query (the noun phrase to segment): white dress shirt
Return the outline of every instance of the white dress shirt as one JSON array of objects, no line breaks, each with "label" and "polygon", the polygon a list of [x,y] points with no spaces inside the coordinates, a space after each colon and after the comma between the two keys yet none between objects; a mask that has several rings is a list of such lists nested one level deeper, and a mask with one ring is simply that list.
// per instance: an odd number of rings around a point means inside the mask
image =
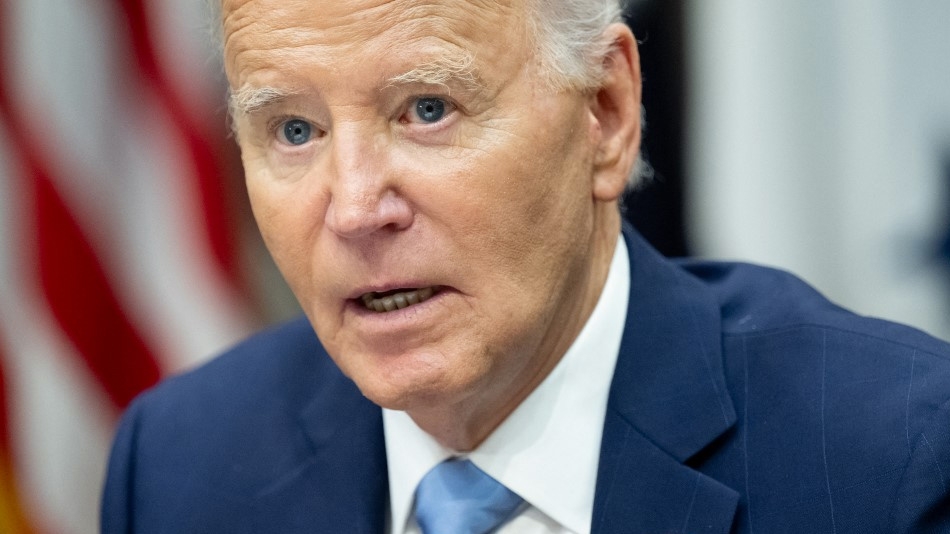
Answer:
[{"label": "white dress shirt", "polygon": [[602,433],[609,390],[624,329],[628,301],[630,264],[626,247],[622,237],[618,242],[603,291],[587,323],[559,363],[543,381],[476,450],[462,455],[443,447],[418,427],[405,412],[384,410],[383,415],[390,487],[390,534],[420,534],[412,509],[414,491],[422,477],[433,467],[449,457],[463,456],[523,498],[527,504],[497,532],[505,534],[565,533],[589,534],[592,521],[593,503]]}]

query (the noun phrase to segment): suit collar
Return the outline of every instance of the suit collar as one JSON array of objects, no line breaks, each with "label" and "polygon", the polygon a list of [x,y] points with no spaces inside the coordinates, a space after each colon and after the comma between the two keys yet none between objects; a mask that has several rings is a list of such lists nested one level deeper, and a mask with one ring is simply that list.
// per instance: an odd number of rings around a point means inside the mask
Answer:
[{"label": "suit collar", "polygon": [[[259,494],[258,507],[271,512],[259,515],[267,522],[257,526],[257,532],[349,532],[365,534],[385,532],[388,506],[388,485],[385,450],[382,429],[381,409],[364,397],[350,380],[342,375],[323,351],[312,356],[326,359],[314,386],[315,396],[300,414],[301,438],[308,442],[311,453],[296,469],[279,475],[276,481]],[[300,510],[296,517],[287,511]]]},{"label": "suit collar", "polygon": [[628,227],[623,233],[631,255],[631,283],[627,321],[610,395],[609,408],[625,419],[647,438],[678,461],[684,462],[732,426],[737,419],[726,385],[721,352],[721,320],[719,306],[711,292],[699,281],[663,258]]},{"label": "suit collar", "polygon": [[699,530],[684,525],[721,525],[721,532],[728,532],[739,494],[683,464],[726,431],[736,422],[736,415],[726,387],[722,361],[719,306],[709,291],[697,280],[664,259],[628,226],[623,231],[631,257],[631,284],[627,322],[609,398],[595,501],[594,532],[611,532],[611,525],[623,526],[622,532],[678,532]]}]

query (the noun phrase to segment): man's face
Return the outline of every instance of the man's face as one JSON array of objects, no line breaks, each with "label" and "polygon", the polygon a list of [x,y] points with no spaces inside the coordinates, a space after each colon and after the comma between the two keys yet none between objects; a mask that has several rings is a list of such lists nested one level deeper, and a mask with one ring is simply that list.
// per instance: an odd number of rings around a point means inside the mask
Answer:
[{"label": "man's face", "polygon": [[370,399],[386,407],[406,409],[525,393],[559,359],[585,320],[599,289],[591,281],[603,258],[592,253],[592,236],[604,223],[591,189],[596,130],[591,114],[591,96],[547,90],[538,74],[525,24],[524,2],[451,2],[412,0],[224,0],[228,80],[251,111],[237,114],[236,120],[252,207],[267,245],[331,357]]}]

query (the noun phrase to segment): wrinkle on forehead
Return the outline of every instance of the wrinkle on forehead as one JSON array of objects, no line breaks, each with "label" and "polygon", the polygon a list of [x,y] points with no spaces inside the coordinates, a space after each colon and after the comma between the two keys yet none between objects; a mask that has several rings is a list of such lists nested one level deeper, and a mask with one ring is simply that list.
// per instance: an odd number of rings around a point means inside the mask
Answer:
[{"label": "wrinkle on forehead", "polygon": [[447,44],[466,50],[485,42],[502,39],[510,43],[525,33],[524,13],[506,1],[374,0],[224,0],[223,11],[226,68],[233,86],[240,86],[246,81],[240,71],[260,69],[270,51],[280,53],[281,69],[290,68],[298,61],[320,61],[321,56],[354,57],[361,52],[389,53],[394,43],[408,43],[429,37],[439,38]]}]

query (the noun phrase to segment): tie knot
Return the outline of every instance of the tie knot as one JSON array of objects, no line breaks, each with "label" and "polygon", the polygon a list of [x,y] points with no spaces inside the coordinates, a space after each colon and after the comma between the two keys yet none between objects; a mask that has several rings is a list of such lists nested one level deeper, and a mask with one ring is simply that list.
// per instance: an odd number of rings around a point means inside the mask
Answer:
[{"label": "tie knot", "polygon": [[415,495],[415,509],[416,517],[423,534],[485,534],[493,531],[515,514],[523,499],[474,465],[470,460],[449,459],[436,466],[426,474],[420,482]]}]

